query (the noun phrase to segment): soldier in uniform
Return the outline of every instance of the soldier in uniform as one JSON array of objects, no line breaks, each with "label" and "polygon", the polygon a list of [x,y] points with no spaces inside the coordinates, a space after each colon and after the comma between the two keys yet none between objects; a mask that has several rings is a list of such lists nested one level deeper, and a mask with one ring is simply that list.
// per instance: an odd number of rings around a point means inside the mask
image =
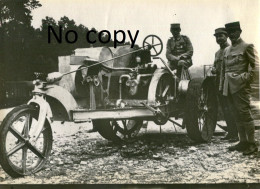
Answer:
[{"label": "soldier in uniform", "polygon": [[259,61],[254,46],[250,44],[245,43],[240,37],[242,31],[239,22],[233,22],[225,25],[226,31],[227,29],[228,36],[232,43],[232,45],[226,48],[224,54],[224,65],[225,73],[223,88],[223,95],[228,96],[228,102],[231,106],[233,110],[237,127],[239,135],[239,143],[233,146],[229,147],[230,152],[235,150],[243,152],[243,155],[248,155],[253,153],[258,150],[257,146],[255,142],[255,127],[253,119],[251,114],[250,103],[250,86],[256,74],[256,68],[258,67]]},{"label": "soldier in uniform", "polygon": [[192,61],[193,49],[190,39],[186,36],[182,35],[180,35],[181,27],[180,29],[180,24],[176,23],[177,24],[171,24],[171,28],[170,30],[173,36],[168,40],[167,45],[166,56],[168,60],[169,67],[173,70],[177,69],[177,77],[181,78],[182,68],[187,69],[192,65]]},{"label": "soldier in uniform", "polygon": [[224,119],[225,119],[227,125],[227,129],[228,133],[222,140],[236,141],[238,140],[238,133],[234,118],[232,114],[229,112],[231,112],[229,106],[227,106],[227,97],[223,96],[223,91],[221,90],[222,86],[220,86],[220,82],[222,84],[223,79],[220,79],[221,75],[221,71],[222,66],[224,49],[230,45],[227,41],[227,33],[225,28],[217,28],[214,35],[216,38],[217,45],[218,43],[220,47],[220,49],[215,53],[215,57],[214,64],[212,69],[212,73],[217,75],[216,76],[216,88],[218,92],[217,94],[219,103],[224,115]]}]

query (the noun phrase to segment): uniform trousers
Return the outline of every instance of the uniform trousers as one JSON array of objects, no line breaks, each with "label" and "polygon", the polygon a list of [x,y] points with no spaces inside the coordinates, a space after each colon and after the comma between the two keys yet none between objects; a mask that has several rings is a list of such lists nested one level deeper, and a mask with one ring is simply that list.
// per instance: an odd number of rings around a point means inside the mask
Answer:
[{"label": "uniform trousers", "polygon": [[[181,78],[182,70],[183,66],[180,66],[178,65],[179,61],[170,61],[169,60],[168,65],[171,69],[171,70],[175,70],[176,69],[177,70],[176,74],[178,78]],[[187,64],[189,68],[191,65],[190,60],[179,60],[181,61],[185,61]]]},{"label": "uniform trousers", "polygon": [[237,92],[232,94],[231,95],[230,90],[227,97],[228,105],[231,109],[231,113],[233,113],[237,127],[238,132],[239,136],[240,142],[245,142],[254,143],[255,141],[255,135],[254,137],[255,131],[255,127],[253,119],[251,112],[250,101],[250,88],[246,87],[241,89]]},{"label": "uniform trousers", "polygon": [[227,129],[228,135],[230,135],[234,137],[236,137],[238,136],[238,132],[235,119],[233,113],[232,114],[232,109],[229,104],[228,101],[228,97],[224,96],[223,95],[219,90],[218,95],[218,100],[221,108],[224,115],[224,119],[225,119],[227,125]]}]

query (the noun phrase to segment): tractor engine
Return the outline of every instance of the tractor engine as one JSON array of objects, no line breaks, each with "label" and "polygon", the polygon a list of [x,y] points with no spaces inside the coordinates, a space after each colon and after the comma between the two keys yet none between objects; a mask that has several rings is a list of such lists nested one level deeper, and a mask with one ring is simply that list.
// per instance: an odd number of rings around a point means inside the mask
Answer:
[{"label": "tractor engine", "polygon": [[[59,57],[59,71],[62,73],[79,69],[79,70],[72,74],[63,77],[59,83],[59,85],[70,91],[76,100],[82,107],[91,109],[102,108],[109,106],[116,106],[116,100],[121,99],[132,100],[130,99],[142,100],[147,99],[149,86],[153,74],[157,67],[156,65],[151,63],[151,56],[149,50],[141,50],[134,52],[136,49],[129,46],[121,46],[117,48],[100,47],[96,48],[76,49],[74,55]],[[126,56],[121,56],[128,53]]]}]

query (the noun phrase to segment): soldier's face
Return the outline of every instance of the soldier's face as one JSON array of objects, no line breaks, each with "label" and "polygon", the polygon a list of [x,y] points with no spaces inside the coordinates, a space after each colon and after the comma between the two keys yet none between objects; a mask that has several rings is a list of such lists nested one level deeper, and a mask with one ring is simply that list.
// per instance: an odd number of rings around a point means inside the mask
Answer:
[{"label": "soldier's face", "polygon": [[178,37],[180,34],[180,29],[175,29],[171,28],[171,32],[174,37]]},{"label": "soldier's face", "polygon": [[231,42],[235,42],[240,36],[241,32],[240,30],[234,29],[235,30],[230,30],[226,31],[228,32],[228,37],[230,38]]},{"label": "soldier's face", "polygon": [[227,36],[225,34],[221,33],[219,34],[217,34],[216,37],[216,41],[219,45],[225,43],[227,40]]}]

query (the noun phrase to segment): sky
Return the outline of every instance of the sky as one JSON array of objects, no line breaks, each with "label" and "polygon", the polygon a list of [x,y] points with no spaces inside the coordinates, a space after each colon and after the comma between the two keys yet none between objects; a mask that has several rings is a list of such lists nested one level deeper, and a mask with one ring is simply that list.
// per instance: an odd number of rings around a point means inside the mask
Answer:
[{"label": "sky", "polygon": [[189,37],[193,45],[194,50],[193,61],[193,65],[197,65],[213,64],[215,53],[219,48],[213,35],[216,28],[223,27],[227,23],[236,21],[240,21],[240,24],[243,31],[241,36],[246,42],[255,44],[259,53],[260,41],[260,0],[169,0],[130,0],[128,1],[120,0],[39,0],[43,6],[32,11],[33,19],[32,24],[35,28],[39,28],[41,24],[41,20],[47,16],[52,17],[57,21],[63,16],[67,16],[78,24],[82,24],[90,29],[93,27],[99,31],[104,30],[108,30],[112,33],[116,30],[129,30],[134,34],[138,29],[139,32],[136,43],[141,46],[144,38],[150,34],[154,34],[160,37],[163,41],[164,47],[161,57],[166,60],[165,51],[167,40],[171,37],[170,28],[171,23],[181,23],[181,34]]}]

